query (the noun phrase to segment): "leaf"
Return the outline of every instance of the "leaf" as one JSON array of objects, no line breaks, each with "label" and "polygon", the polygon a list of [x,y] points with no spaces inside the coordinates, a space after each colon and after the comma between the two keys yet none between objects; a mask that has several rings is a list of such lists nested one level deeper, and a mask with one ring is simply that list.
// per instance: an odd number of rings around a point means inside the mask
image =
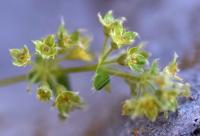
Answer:
[{"label": "leaf", "polygon": [[66,90],[71,90],[71,86],[69,76],[64,73],[59,73],[61,74],[58,74],[56,78],[58,83],[62,85],[68,89]]},{"label": "leaf", "polygon": [[102,69],[98,69],[96,73],[93,81],[93,85],[96,90],[100,90],[106,86],[110,81],[109,74],[103,70]]}]

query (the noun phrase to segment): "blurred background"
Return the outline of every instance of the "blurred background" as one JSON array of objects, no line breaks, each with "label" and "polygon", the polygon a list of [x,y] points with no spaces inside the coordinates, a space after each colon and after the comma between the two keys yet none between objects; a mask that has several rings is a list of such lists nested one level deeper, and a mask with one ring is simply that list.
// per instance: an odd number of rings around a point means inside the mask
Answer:
[{"label": "blurred background", "polygon": [[[195,66],[199,63],[200,55],[200,0],[107,0],[0,0],[0,79],[7,77],[24,73],[29,69],[27,68],[18,68],[13,66],[8,51],[9,48],[16,48],[21,47],[26,44],[33,49],[32,41],[48,34],[55,33],[60,22],[61,17],[64,17],[68,30],[72,31],[78,28],[83,28],[87,29],[89,33],[93,35],[93,41],[90,49],[96,53],[101,49],[101,45],[103,41],[103,34],[101,26],[98,21],[97,12],[106,13],[109,9],[114,11],[115,16],[124,16],[127,18],[126,25],[130,30],[138,32],[140,36],[139,41],[148,41],[146,48],[152,53],[152,58],[160,58],[161,66],[167,63],[172,57],[175,51],[180,55],[180,65],[182,69],[187,69]],[[72,113],[70,119],[62,123],[57,116],[56,109],[51,109],[49,104],[41,104],[36,98],[34,93],[26,93],[27,83],[22,83],[6,87],[0,88],[0,136],[117,136],[126,119],[120,116],[121,101],[129,96],[129,90],[122,80],[113,78],[111,82],[113,85],[111,94],[101,93],[94,93],[91,88],[91,82],[84,81],[91,81],[92,73],[85,73],[83,74],[76,74],[70,75],[73,90],[78,91],[88,104],[87,108],[82,111],[76,111]]]}]

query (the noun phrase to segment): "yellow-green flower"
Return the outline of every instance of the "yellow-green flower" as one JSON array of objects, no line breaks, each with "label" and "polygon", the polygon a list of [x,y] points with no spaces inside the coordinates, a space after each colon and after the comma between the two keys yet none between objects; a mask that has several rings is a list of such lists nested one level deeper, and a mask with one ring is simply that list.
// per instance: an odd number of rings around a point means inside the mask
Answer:
[{"label": "yellow-green flower", "polygon": [[175,52],[173,60],[169,63],[169,65],[165,67],[164,72],[165,72],[170,75],[171,75],[178,80],[183,80],[181,78],[177,76],[177,74],[179,71],[179,70],[178,66],[177,61],[178,56]]},{"label": "yellow-green flower", "polygon": [[157,97],[159,98],[159,102],[160,106],[162,109],[162,111],[172,111],[174,112],[176,110],[177,106],[177,98],[179,93],[177,91],[173,90],[160,90],[156,92]]},{"label": "yellow-green flower", "polygon": [[83,104],[83,103],[80,97],[77,93],[70,91],[69,91],[62,89],[63,90],[58,90],[58,94],[55,101],[55,105],[58,110],[61,116],[62,115],[63,117],[67,117],[69,112],[75,109],[76,108],[81,108]]},{"label": "yellow-green flower", "polygon": [[145,65],[148,61],[147,62],[148,56],[149,55],[145,52],[141,50],[141,46],[139,44],[139,46],[128,49],[127,55],[127,59],[129,67],[133,70],[138,71],[138,72],[143,71],[144,64]]},{"label": "yellow-green flower", "polygon": [[67,37],[68,34],[66,28],[65,30],[65,26],[64,22],[62,22],[58,29],[57,35],[58,41],[58,46],[64,48],[62,47],[66,47],[66,41],[68,41],[68,35]]},{"label": "yellow-green flower", "polygon": [[159,105],[157,100],[155,96],[147,95],[140,97],[136,99],[133,98],[126,100],[124,104],[123,103],[122,114],[124,115],[128,115],[132,117],[133,118],[137,117],[138,116],[145,116],[149,119],[153,121],[155,121],[157,116],[159,112]]},{"label": "yellow-green flower", "polygon": [[46,85],[42,85],[44,86],[40,86],[37,90],[37,97],[40,101],[45,102],[49,101],[52,95],[52,90]]},{"label": "yellow-green flower", "polygon": [[115,23],[112,28],[110,35],[114,44],[115,44],[117,48],[120,48],[124,46],[125,45],[129,45],[133,43],[135,39],[138,35],[138,34],[134,32],[128,31],[124,28],[122,24],[118,23]]},{"label": "yellow-green flower", "polygon": [[78,31],[73,32],[72,34],[68,34],[67,29],[66,31],[65,27],[63,22],[59,27],[57,34],[58,44],[59,47],[61,47],[61,49],[67,49],[71,47],[76,44],[79,40],[80,32]]},{"label": "yellow-green flower", "polygon": [[25,46],[21,49],[11,49],[9,50],[10,52],[11,57],[12,55],[13,61],[13,65],[20,66],[25,66],[29,64],[30,64],[31,58],[31,54],[30,56],[29,49],[26,47],[28,46]]},{"label": "yellow-green flower", "polygon": [[124,17],[117,19],[116,20],[113,16],[113,12],[111,10],[109,11],[103,16],[99,13],[98,14],[99,20],[100,22],[103,26],[108,28],[111,27],[112,24],[116,22],[123,23],[123,21],[126,19]]},{"label": "yellow-green flower", "polygon": [[33,42],[35,44],[35,48],[36,52],[37,53],[42,56],[43,60],[44,59],[54,58],[57,53],[57,49],[55,41],[54,35],[50,35],[48,36],[42,40],[37,40]]},{"label": "yellow-green flower", "polygon": [[103,25],[105,34],[108,35],[109,35],[112,28],[115,23],[116,23],[122,24],[125,20],[125,18],[124,17],[120,18],[117,19],[113,17],[113,13],[111,10],[109,11],[103,16],[99,13],[98,14],[99,20],[102,25]]}]

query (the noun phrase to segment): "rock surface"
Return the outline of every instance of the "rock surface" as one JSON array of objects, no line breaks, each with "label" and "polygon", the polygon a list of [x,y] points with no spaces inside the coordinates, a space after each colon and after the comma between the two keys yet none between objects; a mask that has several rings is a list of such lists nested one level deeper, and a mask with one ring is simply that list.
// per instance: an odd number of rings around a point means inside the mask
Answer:
[{"label": "rock surface", "polygon": [[183,76],[185,80],[191,84],[191,98],[186,99],[184,98],[180,98],[179,101],[179,107],[175,113],[170,113],[169,118],[166,120],[161,114],[158,118],[157,121],[153,122],[148,121],[148,120],[143,118],[139,118],[134,120],[128,120],[124,127],[121,131],[119,135],[122,136],[200,136],[200,73],[198,72],[200,68],[196,68],[189,71],[186,71],[182,73],[182,78]]}]

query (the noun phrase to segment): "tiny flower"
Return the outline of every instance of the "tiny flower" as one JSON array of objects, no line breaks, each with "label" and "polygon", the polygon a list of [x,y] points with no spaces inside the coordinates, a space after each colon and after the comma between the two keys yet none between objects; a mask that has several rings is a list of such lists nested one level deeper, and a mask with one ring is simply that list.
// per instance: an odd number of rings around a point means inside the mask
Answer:
[{"label": "tiny flower", "polygon": [[62,22],[58,29],[57,35],[58,41],[58,46],[62,47],[63,48],[67,46],[67,44],[66,44],[69,38],[68,35],[67,30],[65,28],[65,24],[66,23]]},{"label": "tiny flower", "polygon": [[137,117],[138,116],[145,116],[152,121],[155,121],[159,111],[159,105],[157,101],[156,97],[149,95],[145,95],[145,96],[137,98],[138,99],[132,99],[134,98],[126,100],[124,104],[123,105],[122,111],[123,115],[128,115],[132,117],[133,118]]},{"label": "tiny flower", "polygon": [[55,105],[58,110],[61,116],[62,115],[63,117],[67,117],[69,112],[75,109],[76,108],[81,108],[83,103],[82,102],[81,98],[80,97],[77,93],[71,91],[67,91],[62,89],[58,91],[58,94],[55,101]]},{"label": "tiny flower", "polygon": [[52,90],[46,85],[42,85],[44,86],[40,86],[37,90],[37,97],[40,101],[45,102],[49,101],[52,95]]},{"label": "tiny flower", "polygon": [[115,19],[113,16],[113,12],[111,10],[109,11],[103,16],[102,17],[100,13],[98,13],[99,20],[100,22],[103,26],[108,28],[111,27],[112,24],[117,22],[122,23],[124,23],[122,22],[126,19],[123,17],[119,19]]},{"label": "tiny flower", "polygon": [[179,70],[177,62],[177,61],[178,56],[175,52],[174,57],[172,61],[169,65],[165,67],[164,71],[168,74],[174,76],[176,79],[181,80],[183,80],[181,78],[177,76],[177,72],[179,72]]},{"label": "tiny flower", "polygon": [[122,24],[125,20],[125,18],[124,17],[116,19],[113,17],[113,12],[112,11],[108,11],[104,16],[101,16],[100,12],[98,15],[100,23],[102,24],[104,28],[104,32],[108,35],[109,35],[110,31],[112,28],[113,24],[117,23]]},{"label": "tiny flower", "polygon": [[64,24],[61,24],[58,30],[57,35],[58,42],[58,46],[64,49],[69,48],[76,44],[79,40],[79,38],[80,32],[78,31],[73,32],[72,34],[68,34],[66,29],[65,28]]},{"label": "tiny flower", "polygon": [[13,59],[13,65],[20,66],[25,66],[29,64],[30,64],[31,58],[31,54],[30,56],[29,49],[26,47],[28,46],[25,46],[21,49],[11,49],[9,50],[11,55]]},{"label": "tiny flower", "polygon": [[132,44],[138,35],[137,33],[129,31],[125,31],[127,30],[123,27],[123,25],[119,23],[115,23],[115,26],[114,24],[110,34],[114,44],[115,44],[117,48],[120,48],[124,46],[124,45],[128,45]]},{"label": "tiny flower", "polygon": [[33,42],[35,44],[35,48],[36,52],[37,53],[42,56],[43,60],[44,59],[54,58],[57,53],[57,49],[54,37],[54,35],[50,35],[48,36],[42,40],[38,40]]},{"label": "tiny flower", "polygon": [[143,71],[143,67],[148,61],[147,62],[148,54],[145,52],[140,50],[141,46],[136,46],[138,47],[135,47],[128,49],[127,58],[128,64],[131,69],[136,71],[138,72]]},{"label": "tiny flower", "polygon": [[88,50],[88,48],[90,44],[90,38],[88,36],[82,35],[80,35],[80,33],[78,38],[74,33],[74,36],[71,38],[74,40],[71,40],[71,44],[72,42],[74,46],[73,47],[68,49],[67,51],[66,49],[66,54],[65,58],[71,60],[78,60],[87,61],[91,61],[93,60],[93,56]]}]

